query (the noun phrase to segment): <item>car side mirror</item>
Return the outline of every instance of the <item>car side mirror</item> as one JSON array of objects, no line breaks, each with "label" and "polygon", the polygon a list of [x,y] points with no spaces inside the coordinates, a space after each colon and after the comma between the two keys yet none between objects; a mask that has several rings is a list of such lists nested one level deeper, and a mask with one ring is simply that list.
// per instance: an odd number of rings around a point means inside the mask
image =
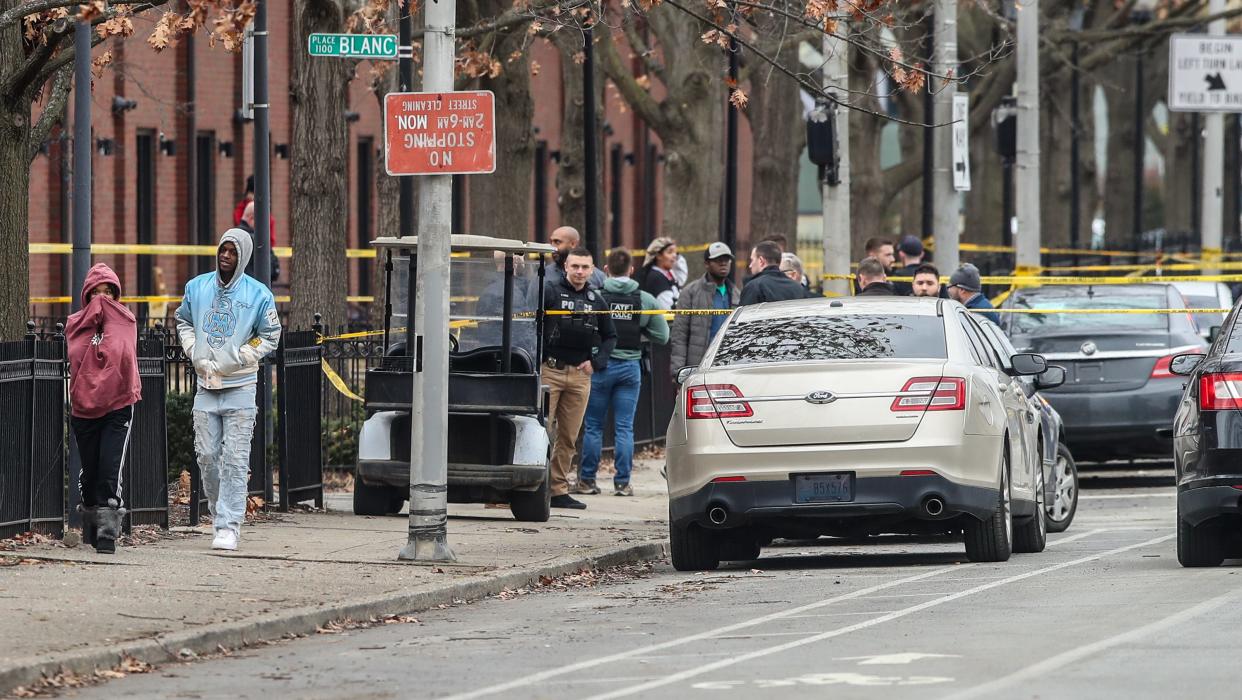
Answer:
[{"label": "car side mirror", "polygon": [[675,377],[678,385],[684,384],[684,383],[697,368],[697,366],[686,366],[677,370]]},{"label": "car side mirror", "polygon": [[1053,365],[1048,366],[1046,370],[1035,377],[1035,386],[1037,390],[1043,390],[1052,389],[1063,385],[1066,380],[1067,372],[1065,367]]},{"label": "car side mirror", "polygon": [[1220,336],[1221,326],[1211,326],[1207,338],[1209,343],[1213,343]]},{"label": "car side mirror", "polygon": [[1047,361],[1042,355],[1031,353],[1019,353],[1012,356],[1011,361],[1012,369],[1010,373],[1017,376],[1032,376],[1039,375],[1048,369]]},{"label": "car side mirror", "polygon": [[[1205,354],[1197,353],[1189,353],[1174,356],[1170,363],[1169,370],[1173,375],[1187,376],[1191,375],[1206,356]],[[1218,331],[1218,326],[1213,329]]]}]

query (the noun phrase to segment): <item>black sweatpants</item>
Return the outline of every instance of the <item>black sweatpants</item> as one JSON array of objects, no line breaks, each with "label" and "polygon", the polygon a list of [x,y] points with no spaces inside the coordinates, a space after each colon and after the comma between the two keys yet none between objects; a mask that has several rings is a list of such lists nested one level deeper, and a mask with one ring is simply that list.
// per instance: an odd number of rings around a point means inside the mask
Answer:
[{"label": "black sweatpants", "polygon": [[106,506],[109,499],[115,499],[119,505],[123,505],[121,494],[121,469],[125,459],[130,437],[133,409],[132,405],[118,409],[98,418],[89,419],[72,416],[71,423],[78,447],[81,464],[79,487],[83,505],[87,507]]}]

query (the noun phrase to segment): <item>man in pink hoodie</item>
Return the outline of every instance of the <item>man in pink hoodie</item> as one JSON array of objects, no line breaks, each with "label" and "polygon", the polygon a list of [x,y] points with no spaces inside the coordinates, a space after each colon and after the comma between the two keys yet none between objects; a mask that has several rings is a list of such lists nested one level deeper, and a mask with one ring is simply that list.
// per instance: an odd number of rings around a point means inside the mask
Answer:
[{"label": "man in pink hoodie", "polygon": [[121,485],[121,470],[129,442],[134,406],[141,398],[141,386],[138,373],[136,320],[132,313],[119,302],[121,290],[119,278],[109,266],[100,262],[89,270],[82,293],[82,309],[68,318],[66,330],[70,369],[71,424],[81,460],[79,487],[81,493],[85,540],[95,545],[98,553],[113,553],[124,515]]}]

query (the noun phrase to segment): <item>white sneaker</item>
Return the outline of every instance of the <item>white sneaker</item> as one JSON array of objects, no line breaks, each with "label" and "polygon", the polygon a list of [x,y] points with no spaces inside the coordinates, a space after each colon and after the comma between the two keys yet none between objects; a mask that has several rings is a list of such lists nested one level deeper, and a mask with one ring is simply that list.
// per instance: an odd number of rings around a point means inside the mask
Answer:
[{"label": "white sneaker", "polygon": [[212,544],[212,550],[218,550],[236,551],[238,545],[238,535],[229,529],[218,530]]}]

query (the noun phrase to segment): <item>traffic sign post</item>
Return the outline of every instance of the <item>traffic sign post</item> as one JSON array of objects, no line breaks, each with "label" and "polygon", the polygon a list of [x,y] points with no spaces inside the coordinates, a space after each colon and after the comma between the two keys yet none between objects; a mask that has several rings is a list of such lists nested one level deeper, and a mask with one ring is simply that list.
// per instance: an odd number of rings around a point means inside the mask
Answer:
[{"label": "traffic sign post", "polygon": [[1201,112],[1242,112],[1242,35],[1215,36],[1202,34],[1175,34],[1170,37],[1169,52],[1169,69],[1168,108],[1172,111]]},{"label": "traffic sign post", "polygon": [[494,94],[489,91],[460,91],[440,93],[388,93],[385,99],[385,166],[388,175],[445,175],[494,173],[496,167]]},{"label": "traffic sign post", "polygon": [[377,60],[397,60],[402,53],[408,52],[410,48],[400,49],[397,36],[393,35],[343,34],[313,33],[308,36],[308,52],[311,57],[329,57]]}]

